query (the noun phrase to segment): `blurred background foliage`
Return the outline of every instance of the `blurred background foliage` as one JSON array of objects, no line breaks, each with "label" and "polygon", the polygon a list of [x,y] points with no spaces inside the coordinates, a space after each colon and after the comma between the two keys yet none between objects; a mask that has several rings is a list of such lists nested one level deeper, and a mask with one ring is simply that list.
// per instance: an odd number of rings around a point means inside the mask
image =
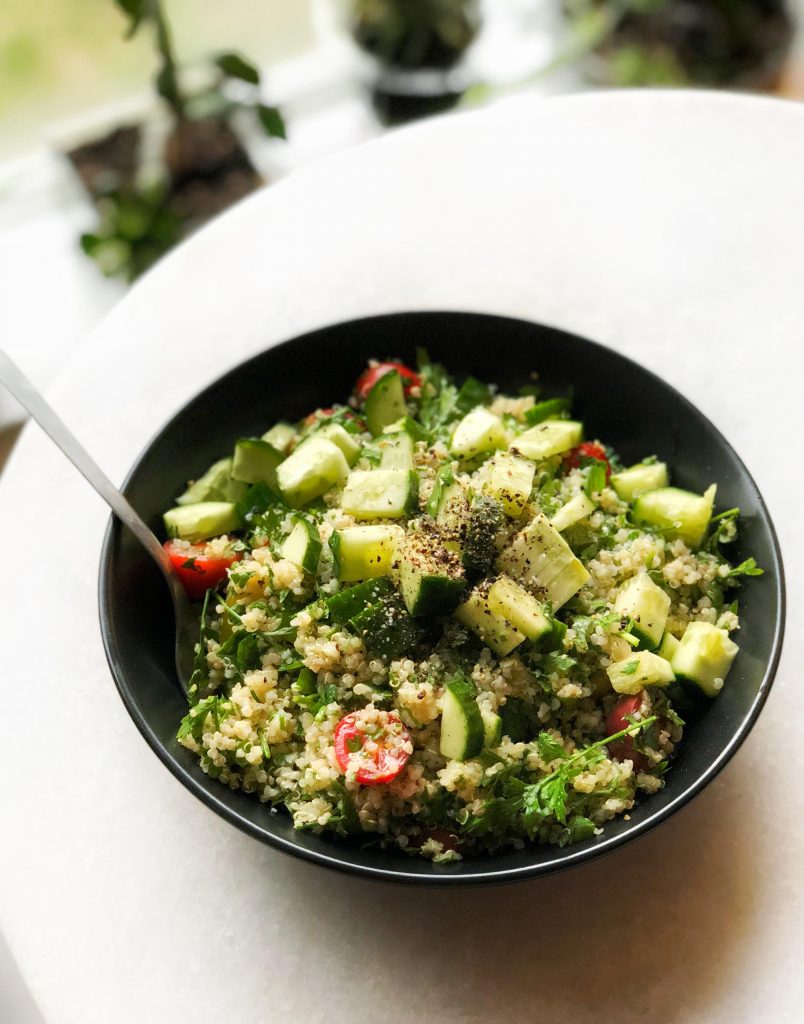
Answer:
[{"label": "blurred background foliage", "polygon": [[[105,274],[132,280],[194,228],[274,176],[273,155],[265,159],[257,138],[284,141],[286,120],[291,141],[304,101],[290,114],[274,105],[271,70],[305,54],[318,63],[323,39],[336,39],[351,52],[348,71],[364,135],[388,125],[535,84],[571,69],[570,88],[687,85],[801,93],[790,74],[796,15],[804,14],[804,0],[223,0],[0,0],[0,161],[43,145],[65,152],[94,207],[95,218],[79,243]],[[507,18],[507,45],[497,46],[495,66],[475,59]],[[305,109],[324,108],[342,84],[331,78]],[[513,76],[504,73],[517,43],[526,61]],[[309,60],[303,76],[305,89],[310,75]],[[547,27],[534,27],[545,14]]]},{"label": "blurred background foliage", "polygon": [[[126,41],[122,14],[111,0],[0,0],[0,157],[40,142],[43,125],[149,88],[153,64],[153,44],[144,35]],[[313,44],[312,0],[169,0],[169,14],[180,38],[182,60],[190,64],[208,55],[210,51],[243,49],[259,63],[270,63],[302,53]]]}]

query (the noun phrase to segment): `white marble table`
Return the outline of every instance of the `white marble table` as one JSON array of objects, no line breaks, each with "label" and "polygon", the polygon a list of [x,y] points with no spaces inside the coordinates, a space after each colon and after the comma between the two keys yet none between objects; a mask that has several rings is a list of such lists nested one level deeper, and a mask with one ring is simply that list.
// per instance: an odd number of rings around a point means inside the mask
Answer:
[{"label": "white marble table", "polygon": [[158,763],[124,712],[103,659],[96,613],[96,566],[106,514],[92,493],[34,429],[27,428],[0,484],[0,518],[6,537],[0,619],[3,624],[3,839],[0,845],[0,925],[48,1024],[252,1021],[449,1023],[539,1019],[561,1024],[655,1020],[727,1024],[802,1020],[804,752],[799,723],[803,545],[801,537],[802,333],[804,326],[804,110],[775,102],[686,93],[640,93],[508,102],[491,110],[423,125],[315,164],[239,207],[190,242],[141,283],[76,352],[49,395],[115,479],[174,408],[220,372],[267,344],[327,322],[380,311],[422,308],[484,309],[544,320],[620,347],[679,386],[730,436],[759,482],[779,528],[789,576],[790,626],[779,677],[760,722],[730,767],[700,798],[661,829],[612,857],[565,875],[507,888],[438,892],[377,886],[293,861],[239,834],[195,801]]}]

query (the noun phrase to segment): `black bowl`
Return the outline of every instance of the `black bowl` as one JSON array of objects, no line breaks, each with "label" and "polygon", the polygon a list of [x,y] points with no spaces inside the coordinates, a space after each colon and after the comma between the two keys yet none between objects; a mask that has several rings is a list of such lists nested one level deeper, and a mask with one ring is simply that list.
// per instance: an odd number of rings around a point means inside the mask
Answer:
[{"label": "black bowl", "polygon": [[519,388],[535,370],[548,392],[561,393],[574,386],[574,409],[587,425],[589,434],[612,442],[626,463],[654,452],[669,463],[674,483],[697,492],[717,480],[719,508],[741,507],[741,535],[729,554],[737,562],[753,554],[766,575],[750,582],[741,595],[740,653],[721,695],[700,721],[690,725],[663,790],[636,806],[629,816],[607,823],[603,835],[565,849],[539,845],[442,866],[343,839],[294,831],[286,813],[274,813],[254,797],[231,791],[202,773],[194,756],[175,742],[176,728],[187,707],[174,675],[172,613],[165,584],[145,552],[115,518],[110,521],[103,545],[100,580],[100,618],[107,657],[124,704],[148,743],[175,776],[214,811],[249,834],[277,848],[319,864],[378,879],[441,885],[517,880],[566,868],[606,854],[665,820],[715,777],[747,736],[767,696],[781,652],[784,621],[783,568],[776,535],[763,500],[745,466],[716,428],[679,393],[647,370],[612,350],[555,329],[503,317],[441,311],[380,316],[328,327],[273,347],[227,373],[184,407],[154,438],[133,468],[124,487],[129,500],[155,530],[161,529],[161,512],[190,479],[231,448],[236,438],[257,434],[278,418],[297,419],[311,410],[344,399],[368,357],[398,357],[412,362],[420,345],[455,372],[497,382],[503,390]]}]

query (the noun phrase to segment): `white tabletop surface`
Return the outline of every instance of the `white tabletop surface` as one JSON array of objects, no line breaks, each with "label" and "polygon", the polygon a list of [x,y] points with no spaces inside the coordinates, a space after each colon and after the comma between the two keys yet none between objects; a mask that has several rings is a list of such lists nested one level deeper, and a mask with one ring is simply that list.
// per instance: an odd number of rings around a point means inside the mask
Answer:
[{"label": "white tabletop surface", "polygon": [[192,240],[147,277],[74,354],[49,396],[114,478],[120,479],[145,442],[177,406],[221,372],[266,345],[329,321],[397,309],[450,308],[509,313],[552,323],[617,346],[681,388],[732,440],[755,475],[778,526],[789,579],[790,625],[779,677],[758,726],[728,769],[695,802],[659,830],[613,856],[568,874],[507,888],[438,892],[380,886],[296,862],[243,836],[203,807],[164,770],[126,715],[105,665],[97,622],[96,577],[106,510],[35,428],[27,428],[0,483],[0,522],[7,538],[0,601],[4,698],[0,925],[48,1024],[253,1021],[444,1023],[542,1019],[561,1024],[601,1021],[798,1022],[804,1012],[801,959],[804,930],[804,748],[799,725],[803,548],[801,536],[802,332],[804,325],[804,109],[776,102],[687,93],[633,93],[541,101],[523,98],[483,112],[429,123],[310,166],[239,207]]}]

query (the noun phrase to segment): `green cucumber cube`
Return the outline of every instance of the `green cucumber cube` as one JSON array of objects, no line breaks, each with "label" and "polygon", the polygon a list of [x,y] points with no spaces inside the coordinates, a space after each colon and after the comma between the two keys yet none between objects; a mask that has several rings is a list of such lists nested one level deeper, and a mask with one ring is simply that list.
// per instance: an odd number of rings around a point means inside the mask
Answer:
[{"label": "green cucumber cube", "polygon": [[276,472],[277,468],[284,458],[283,454],[269,443],[259,438],[242,438],[236,442],[232,465],[232,475],[235,479],[248,484],[264,483],[273,490],[278,489]]},{"label": "green cucumber cube", "polygon": [[396,370],[383,374],[375,383],[366,398],[364,406],[367,424],[372,435],[376,437],[383,433],[388,426],[405,417],[407,413],[402,378]]},{"label": "green cucumber cube", "polygon": [[330,441],[340,449],[350,467],[357,461],[361,448],[360,443],[354,435],[349,433],[340,423],[327,422],[313,433],[309,438],[324,438]]},{"label": "green cucumber cube", "polygon": [[633,503],[633,518],[638,523],[655,526],[661,530],[667,538],[679,538],[693,549],[699,547],[705,537],[712,514],[717,485],[713,485],[700,495],[677,488],[668,487],[642,493]]},{"label": "green cucumber cube", "polygon": [[415,442],[410,434],[400,430],[383,436],[379,439],[380,457],[380,468],[386,470],[402,470],[411,471],[414,467],[413,459],[415,446]]},{"label": "green cucumber cube", "polygon": [[442,710],[440,744],[440,752],[446,759],[464,761],[478,756],[483,749],[485,737],[485,725],[477,702],[475,686],[462,676],[457,676],[447,681],[442,701]]},{"label": "green cucumber cube", "polygon": [[349,473],[349,467],[341,450],[331,441],[313,436],[287,457],[277,468],[277,482],[282,495],[291,507],[300,507],[318,497],[334,486],[346,479]]},{"label": "green cucumber cube", "polygon": [[510,448],[530,459],[537,461],[565,452],[575,447],[581,442],[583,434],[583,426],[580,422],[569,420],[546,420],[519,435],[511,442]]},{"label": "green cucumber cube", "polygon": [[497,499],[501,504],[506,515],[515,519],[521,515],[530,497],[536,468],[532,461],[509,452],[501,452],[490,459],[485,468],[486,480],[483,486],[483,492]]},{"label": "green cucumber cube", "polygon": [[289,447],[296,435],[296,430],[291,424],[285,421],[280,421],[262,435],[262,439],[284,454],[286,454]]},{"label": "green cucumber cube", "polygon": [[668,473],[666,464],[662,462],[644,464],[638,464],[611,476],[610,483],[620,499],[629,503],[644,492],[667,487],[668,483]]},{"label": "green cucumber cube", "polygon": [[562,606],[590,579],[590,575],[561,535],[540,512],[525,528],[518,533],[500,555],[497,562],[499,570],[525,586],[543,593],[546,599],[551,601],[554,611]]},{"label": "green cucumber cube", "polygon": [[621,661],[608,666],[607,673],[613,688],[617,693],[632,695],[640,693],[646,686],[665,686],[674,681],[675,675],[669,662],[650,651],[636,651]]},{"label": "green cucumber cube", "polygon": [[463,568],[457,555],[445,548],[438,536],[424,531],[417,531],[407,535],[400,543],[396,555],[397,573],[401,592],[409,613],[413,616],[441,616],[453,611],[463,598],[466,587],[466,582]]},{"label": "green cucumber cube", "polygon": [[501,419],[483,407],[477,407],[465,416],[458,424],[453,433],[450,445],[451,452],[457,457],[463,460],[470,460],[487,451],[506,448],[508,444],[508,437]]},{"label": "green cucumber cube", "polygon": [[169,537],[195,542],[219,536],[237,530],[243,525],[234,503],[211,501],[175,507],[164,513],[163,518],[166,531]]},{"label": "green cucumber cube", "polygon": [[398,543],[403,534],[401,528],[393,526],[372,525],[348,527],[334,531],[330,539],[330,546],[334,555],[337,578],[342,581],[350,582],[390,575]]},{"label": "green cucumber cube", "polygon": [[505,576],[500,576],[491,585],[488,591],[488,605],[492,614],[504,620],[530,640],[536,640],[550,632],[552,628],[552,620],[545,612],[541,603],[516,582]]},{"label": "green cucumber cube", "polygon": [[556,531],[562,532],[591,515],[597,507],[596,503],[587,495],[583,491],[574,497],[559,509],[549,522]]},{"label": "green cucumber cube", "polygon": [[292,530],[283,543],[281,549],[281,556],[298,565],[307,572],[316,573],[322,548],[322,545],[316,525],[309,520],[301,518],[297,520]]},{"label": "green cucumber cube", "polygon": [[696,684],[707,697],[714,698],[720,691],[739,649],[738,645],[729,638],[728,632],[709,623],[696,621],[689,623],[672,657],[672,667],[678,677]]},{"label": "green cucumber cube", "polygon": [[488,592],[489,587],[481,585],[473,590],[466,601],[457,608],[455,616],[460,622],[470,628],[480,639],[485,644],[501,658],[526,640],[525,635],[514,627],[502,614],[492,612],[489,605]]},{"label": "green cucumber cube", "polygon": [[413,512],[417,509],[418,477],[414,472],[401,469],[379,469],[368,471],[352,471],[346,483],[341,500],[341,509],[359,519],[400,518]]},{"label": "green cucumber cube", "polygon": [[624,618],[631,620],[631,632],[645,649],[653,650],[657,647],[663,636],[671,604],[671,598],[663,589],[653,582],[647,574],[643,572],[624,583],[617,594],[614,606],[617,613]]}]

